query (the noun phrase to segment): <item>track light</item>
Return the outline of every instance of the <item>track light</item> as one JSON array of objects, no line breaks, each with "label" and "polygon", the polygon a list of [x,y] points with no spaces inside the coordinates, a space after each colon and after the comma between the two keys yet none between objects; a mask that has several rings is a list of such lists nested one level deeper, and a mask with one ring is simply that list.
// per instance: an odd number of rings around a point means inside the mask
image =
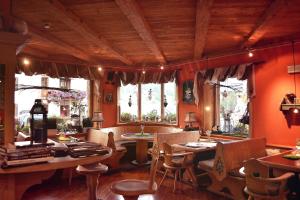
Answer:
[{"label": "track light", "polygon": [[102,72],[100,71],[102,71],[102,67],[100,65],[98,68],[98,71]]},{"label": "track light", "polygon": [[249,50],[248,55],[249,57],[253,57],[254,56],[253,52]]},{"label": "track light", "polygon": [[161,70],[164,70],[164,66],[162,64],[160,67]]},{"label": "track light", "polygon": [[147,72],[144,70],[141,72],[144,74]]}]

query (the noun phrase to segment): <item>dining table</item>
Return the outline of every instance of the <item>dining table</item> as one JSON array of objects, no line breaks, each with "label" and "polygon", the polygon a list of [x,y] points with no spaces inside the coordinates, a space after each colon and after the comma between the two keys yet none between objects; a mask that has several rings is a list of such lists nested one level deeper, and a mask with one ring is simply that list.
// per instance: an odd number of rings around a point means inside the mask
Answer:
[{"label": "dining table", "polygon": [[148,157],[148,142],[150,142],[154,140],[154,134],[150,133],[127,133],[121,135],[121,138],[127,140],[132,140],[136,141],[136,160],[134,160],[131,162],[135,165],[142,165],[149,164]]}]

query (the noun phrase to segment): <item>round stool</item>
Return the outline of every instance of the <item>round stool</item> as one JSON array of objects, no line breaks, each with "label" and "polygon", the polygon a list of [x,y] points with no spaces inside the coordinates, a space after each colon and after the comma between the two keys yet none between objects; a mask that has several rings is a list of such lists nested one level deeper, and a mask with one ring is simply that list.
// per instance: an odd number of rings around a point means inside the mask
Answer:
[{"label": "round stool", "polygon": [[76,169],[77,173],[81,174],[86,176],[86,181],[88,189],[88,200],[97,200],[96,193],[98,185],[98,179],[100,175],[101,174],[106,173],[108,170],[108,166],[104,165],[100,163],[96,163],[96,164],[85,165],[83,166],[79,165]]}]

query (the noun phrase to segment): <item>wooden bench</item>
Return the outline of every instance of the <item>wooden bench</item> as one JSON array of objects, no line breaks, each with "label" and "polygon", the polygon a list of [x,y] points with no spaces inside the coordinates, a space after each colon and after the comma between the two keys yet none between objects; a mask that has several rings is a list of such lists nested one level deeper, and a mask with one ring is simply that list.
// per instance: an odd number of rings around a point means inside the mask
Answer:
[{"label": "wooden bench", "polygon": [[266,156],[266,139],[261,138],[259,139],[249,139],[231,142],[225,143],[218,142],[216,148],[216,154],[214,159],[202,161],[199,162],[198,167],[203,170],[207,171],[212,183],[207,189],[210,191],[220,194],[233,199],[246,199],[245,195],[243,191],[245,186],[245,178],[239,174],[239,169],[243,166],[243,162],[252,158],[258,158]]},{"label": "wooden bench", "polygon": [[114,133],[112,132],[106,133],[100,130],[94,129],[90,129],[87,136],[87,140],[93,142],[112,148],[113,151],[112,156],[104,160],[103,163],[114,169],[119,167],[119,162],[126,152],[127,151],[125,147],[118,145],[116,145],[114,138]]}]

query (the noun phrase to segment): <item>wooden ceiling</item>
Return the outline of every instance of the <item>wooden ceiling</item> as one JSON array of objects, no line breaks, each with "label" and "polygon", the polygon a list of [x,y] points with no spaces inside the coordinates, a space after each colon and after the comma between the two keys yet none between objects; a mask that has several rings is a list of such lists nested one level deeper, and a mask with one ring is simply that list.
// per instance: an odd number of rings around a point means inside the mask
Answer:
[{"label": "wooden ceiling", "polygon": [[[300,0],[294,0],[168,0],[13,0],[13,17],[24,20],[28,25],[30,39],[22,53],[33,55],[40,58],[53,59],[95,64],[99,63],[110,66],[158,66],[162,64],[170,64],[194,60],[219,54],[267,45],[295,39],[300,32]],[[46,24],[50,25],[49,29],[44,28]]]}]

